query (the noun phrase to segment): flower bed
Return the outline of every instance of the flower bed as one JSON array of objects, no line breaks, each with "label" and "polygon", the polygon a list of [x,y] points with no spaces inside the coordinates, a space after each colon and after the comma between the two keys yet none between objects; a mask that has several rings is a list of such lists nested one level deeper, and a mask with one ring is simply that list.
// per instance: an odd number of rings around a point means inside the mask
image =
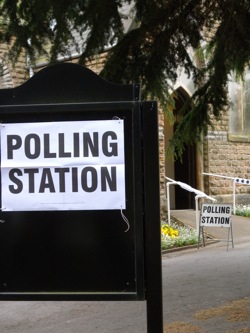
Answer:
[{"label": "flower bed", "polygon": [[190,245],[198,244],[198,234],[196,230],[192,228],[191,227],[178,225],[177,223],[173,222],[172,221],[170,225],[168,224],[163,222],[161,226],[161,232],[162,248],[163,250],[172,248],[176,247],[180,247]]},{"label": "flower bed", "polygon": [[235,215],[247,217],[250,217],[250,206],[246,205],[245,205],[240,204],[236,205],[236,210]]}]

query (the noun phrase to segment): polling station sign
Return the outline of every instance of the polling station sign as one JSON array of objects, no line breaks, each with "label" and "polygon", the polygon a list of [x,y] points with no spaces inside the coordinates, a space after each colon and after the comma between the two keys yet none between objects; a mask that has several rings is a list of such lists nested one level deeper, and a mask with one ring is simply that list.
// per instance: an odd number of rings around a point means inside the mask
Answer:
[{"label": "polling station sign", "polygon": [[231,219],[232,206],[229,204],[208,204],[204,203],[201,208],[200,223],[201,226],[222,227],[230,227]]},{"label": "polling station sign", "polygon": [[122,118],[113,120],[79,121],[13,123],[7,123],[1,124],[1,176],[2,210],[7,211],[77,210],[109,210],[126,208],[125,189],[124,132],[124,126]]}]

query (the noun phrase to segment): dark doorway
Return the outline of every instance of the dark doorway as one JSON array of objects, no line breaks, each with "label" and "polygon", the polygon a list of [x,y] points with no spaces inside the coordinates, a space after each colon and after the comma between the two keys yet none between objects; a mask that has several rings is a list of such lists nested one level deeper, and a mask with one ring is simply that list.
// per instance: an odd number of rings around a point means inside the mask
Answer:
[{"label": "dark doorway", "polygon": [[[180,181],[189,185],[194,188],[196,188],[196,145],[186,145],[182,157],[182,161],[176,160],[174,164],[174,172],[176,181]],[[195,194],[184,189],[179,186],[175,186],[175,209],[195,209]],[[188,95],[183,88],[178,88],[175,93],[175,110],[174,108],[175,123],[174,127],[175,129],[182,116],[180,113],[180,111],[188,97]]]}]

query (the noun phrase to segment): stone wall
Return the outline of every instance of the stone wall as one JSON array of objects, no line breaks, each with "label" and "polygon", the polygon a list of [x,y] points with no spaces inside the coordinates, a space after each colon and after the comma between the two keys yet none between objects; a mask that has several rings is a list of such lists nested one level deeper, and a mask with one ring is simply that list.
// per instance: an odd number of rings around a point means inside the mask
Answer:
[{"label": "stone wall", "polygon": [[12,88],[16,86],[20,85],[26,81],[29,77],[28,75],[28,71],[26,61],[26,56],[25,52],[22,52],[19,57],[14,66],[13,65],[8,59],[9,46],[5,44],[0,44],[0,68],[1,72],[0,81],[0,88]]},{"label": "stone wall", "polygon": [[[240,137],[235,136],[231,137],[229,129],[229,112],[225,111],[221,116],[221,120],[217,121],[213,118],[212,119],[214,127],[209,127],[207,136],[205,136],[203,154],[204,172],[229,177],[237,177],[246,179],[250,179],[250,144],[247,142],[243,142]],[[231,179],[209,176],[204,176],[204,187],[205,193],[215,197],[220,202],[232,202],[233,194],[233,180]],[[239,203],[245,203],[250,201],[250,186],[244,185],[236,185],[236,201]]]},{"label": "stone wall", "polygon": [[158,113],[159,133],[159,157],[160,177],[160,195],[161,213],[161,217],[162,221],[165,221],[167,217],[167,209],[166,190],[165,169],[165,157],[166,155],[165,150],[165,146],[164,125],[164,115],[163,111],[159,108]]}]

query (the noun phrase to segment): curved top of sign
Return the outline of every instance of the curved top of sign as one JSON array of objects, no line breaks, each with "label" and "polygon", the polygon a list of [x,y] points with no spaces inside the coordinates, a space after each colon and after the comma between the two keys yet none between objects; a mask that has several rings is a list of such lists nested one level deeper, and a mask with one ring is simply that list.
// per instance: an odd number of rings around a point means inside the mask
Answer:
[{"label": "curved top of sign", "polygon": [[118,101],[122,102],[127,101],[138,101],[140,98],[140,88],[139,84],[131,84],[125,85],[112,83],[103,79],[92,71],[80,65],[68,63],[62,63],[49,66],[40,71],[23,84],[15,88],[7,89],[0,89],[0,105],[42,104],[61,103],[74,103],[109,102]]}]

